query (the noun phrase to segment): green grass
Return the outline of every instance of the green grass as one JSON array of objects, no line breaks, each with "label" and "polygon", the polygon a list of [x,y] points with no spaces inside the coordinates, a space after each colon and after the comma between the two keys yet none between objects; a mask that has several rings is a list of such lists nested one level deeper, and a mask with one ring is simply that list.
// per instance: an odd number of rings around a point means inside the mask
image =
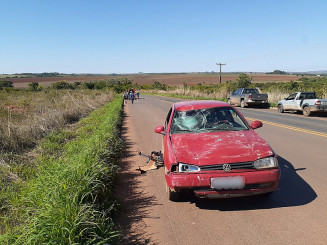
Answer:
[{"label": "green grass", "polygon": [[[17,184],[17,188],[9,191],[5,205],[6,209],[2,213],[7,214],[2,217],[1,223],[6,225],[5,232],[0,238],[0,244],[99,244],[116,242],[119,235],[114,229],[111,218],[116,209],[116,204],[112,195],[116,174],[118,170],[117,163],[123,145],[119,136],[121,124],[122,100],[119,96],[112,102],[90,114],[90,116],[80,121],[76,131],[61,131],[51,134],[43,140],[38,151],[39,156],[37,160],[38,167],[35,177],[26,182]],[[14,189],[14,184],[9,187]]]}]

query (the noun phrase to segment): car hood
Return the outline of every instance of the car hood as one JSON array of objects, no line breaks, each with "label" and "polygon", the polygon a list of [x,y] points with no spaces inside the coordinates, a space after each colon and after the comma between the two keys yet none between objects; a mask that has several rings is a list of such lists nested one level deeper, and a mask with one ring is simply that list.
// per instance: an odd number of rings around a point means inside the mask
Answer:
[{"label": "car hood", "polygon": [[213,132],[206,133],[178,134],[171,135],[171,142],[178,161],[179,162],[198,165],[198,166],[211,165],[240,162],[254,161],[260,158],[266,157],[273,154],[272,150],[265,140],[260,137],[257,133],[252,130],[246,131]]}]

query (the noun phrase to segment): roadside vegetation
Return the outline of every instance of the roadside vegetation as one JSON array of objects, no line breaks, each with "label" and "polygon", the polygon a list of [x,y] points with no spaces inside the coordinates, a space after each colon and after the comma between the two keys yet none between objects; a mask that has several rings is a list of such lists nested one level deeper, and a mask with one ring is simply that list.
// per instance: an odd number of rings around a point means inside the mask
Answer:
[{"label": "roadside vegetation", "polygon": [[113,228],[112,216],[116,208],[116,204],[112,195],[114,187],[114,183],[118,169],[117,164],[123,145],[119,136],[120,132],[122,115],[122,96],[115,96],[115,89],[106,87],[101,89],[87,89],[83,87],[72,89],[44,88],[31,84],[28,90],[19,90],[6,85],[0,92],[0,244],[93,244],[112,243],[117,240],[118,234]]},{"label": "roadside vegetation", "polygon": [[195,85],[189,85],[185,83],[181,86],[173,87],[155,81],[152,85],[140,85],[139,87],[144,92],[169,96],[173,96],[181,98],[190,99],[196,98],[201,99],[214,99],[224,101],[226,101],[229,94],[239,88],[245,87],[254,88],[258,88],[261,93],[267,93],[269,102],[271,106],[276,106],[278,101],[286,97],[291,93],[298,91],[314,91],[321,98],[327,98],[327,78],[326,76],[310,78],[304,77],[299,78],[299,80],[295,81],[283,82],[275,83],[271,82],[267,83],[252,83],[252,78],[246,74],[240,74],[238,79],[234,82],[230,81],[222,84],[207,84],[199,83]]},{"label": "roadside vegetation", "polygon": [[50,132],[69,124],[76,122],[98,107],[103,105],[112,99],[114,93],[110,92],[88,91],[64,91],[52,90],[44,92],[18,91],[13,90],[9,92],[5,91],[0,91],[0,152],[21,152],[32,147],[36,146],[37,142]]}]

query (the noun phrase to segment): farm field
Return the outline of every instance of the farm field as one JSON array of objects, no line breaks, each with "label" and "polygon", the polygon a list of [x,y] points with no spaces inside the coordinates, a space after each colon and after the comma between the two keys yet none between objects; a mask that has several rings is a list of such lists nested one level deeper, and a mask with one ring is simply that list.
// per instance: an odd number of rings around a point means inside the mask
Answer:
[{"label": "farm field", "polygon": [[[219,84],[219,73],[172,73],[174,74],[166,73],[158,73],[156,74],[125,74],[115,75],[96,75],[92,76],[82,75],[72,75],[53,77],[39,77],[5,78],[2,76],[0,77],[0,81],[11,81],[14,83],[14,87],[19,88],[25,88],[29,85],[27,84],[33,82],[37,82],[43,86],[47,86],[54,82],[62,81],[73,82],[84,82],[99,81],[103,80],[127,78],[133,80],[134,83],[140,84],[153,84],[154,80],[171,86],[176,86],[181,85],[185,83],[189,85],[194,85],[199,83],[210,84]],[[302,76],[294,75],[280,75],[272,74],[252,73],[248,73],[249,76],[253,77],[252,83],[279,82],[288,82],[292,80],[294,81],[298,80]],[[239,73],[222,73],[222,82],[231,81],[235,81],[239,77]]]}]

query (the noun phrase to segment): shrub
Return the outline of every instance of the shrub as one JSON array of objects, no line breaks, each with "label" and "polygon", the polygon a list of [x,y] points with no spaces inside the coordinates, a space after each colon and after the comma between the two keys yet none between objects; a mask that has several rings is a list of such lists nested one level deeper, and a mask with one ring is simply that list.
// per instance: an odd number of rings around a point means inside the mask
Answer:
[{"label": "shrub", "polygon": [[246,88],[250,86],[251,85],[252,77],[250,77],[244,73],[241,73],[239,76],[239,77],[236,82],[237,83],[237,87],[240,88]]},{"label": "shrub", "polygon": [[0,81],[0,89],[7,88],[13,88],[13,82],[11,81]]},{"label": "shrub", "polygon": [[162,90],[166,91],[168,87],[168,85],[160,83],[161,82],[155,81],[154,80],[152,87],[152,89],[157,90]]},{"label": "shrub", "polygon": [[93,82],[85,82],[84,84],[83,82],[83,87],[87,89],[94,89],[95,85],[95,83]]},{"label": "shrub", "polygon": [[32,82],[28,84],[28,86],[29,90],[34,91],[38,91],[40,89],[39,84],[38,82]]},{"label": "shrub", "polygon": [[58,90],[73,89],[74,89],[74,85],[71,84],[65,81],[58,81],[60,82],[56,82],[52,84],[51,83],[51,88]]}]

